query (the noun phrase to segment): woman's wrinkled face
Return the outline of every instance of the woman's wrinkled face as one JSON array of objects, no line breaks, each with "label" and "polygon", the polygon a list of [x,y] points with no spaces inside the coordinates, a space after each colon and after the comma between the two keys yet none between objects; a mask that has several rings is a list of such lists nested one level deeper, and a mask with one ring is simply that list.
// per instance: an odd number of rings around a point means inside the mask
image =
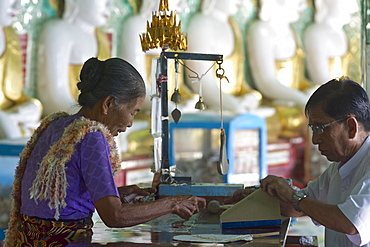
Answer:
[{"label": "woman's wrinkled face", "polygon": [[108,109],[107,113],[107,117],[104,124],[105,124],[110,131],[113,136],[117,136],[120,132],[125,132],[127,128],[132,126],[135,115],[139,112],[142,106],[144,101],[144,97],[142,97],[137,99],[135,103],[122,104],[118,106],[114,106]]}]

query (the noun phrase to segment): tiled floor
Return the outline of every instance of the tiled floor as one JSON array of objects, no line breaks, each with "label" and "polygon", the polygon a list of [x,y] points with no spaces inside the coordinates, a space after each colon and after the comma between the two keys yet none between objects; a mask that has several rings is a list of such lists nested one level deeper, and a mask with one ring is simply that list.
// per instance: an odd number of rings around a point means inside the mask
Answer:
[{"label": "tiled floor", "polygon": [[324,227],[318,227],[314,225],[309,217],[299,217],[301,218],[296,218],[296,223],[295,223],[289,228],[288,235],[309,236],[317,236],[318,240],[318,246],[320,247],[324,247]]}]

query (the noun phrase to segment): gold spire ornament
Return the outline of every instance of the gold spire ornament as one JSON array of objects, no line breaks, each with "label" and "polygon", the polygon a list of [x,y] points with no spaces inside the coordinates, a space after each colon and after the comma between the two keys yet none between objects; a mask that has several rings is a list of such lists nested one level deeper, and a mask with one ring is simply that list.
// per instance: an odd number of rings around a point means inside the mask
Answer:
[{"label": "gold spire ornament", "polygon": [[150,24],[147,20],[147,32],[140,35],[140,41],[142,46],[142,50],[145,52],[151,49],[160,48],[164,49],[181,50],[187,50],[187,34],[181,33],[181,22],[180,20],[177,26],[176,11],[169,11],[168,0],[161,0],[159,6],[159,10],[152,13],[152,20]]}]

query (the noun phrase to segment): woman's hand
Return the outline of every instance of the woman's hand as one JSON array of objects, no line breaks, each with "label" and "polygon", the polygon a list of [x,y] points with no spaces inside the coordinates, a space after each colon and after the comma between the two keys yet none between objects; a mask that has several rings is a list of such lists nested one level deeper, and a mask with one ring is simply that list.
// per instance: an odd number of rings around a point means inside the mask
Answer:
[{"label": "woman's hand", "polygon": [[134,194],[134,193],[138,195],[146,196],[150,194],[151,193],[155,193],[156,191],[156,189],[154,188],[141,188],[136,185],[129,185],[131,186],[126,186],[118,187],[118,191],[120,195],[120,197],[124,197],[125,195]]},{"label": "woman's hand", "polygon": [[134,185],[118,187],[118,190],[121,200],[122,203],[141,203],[145,201],[143,197],[153,194],[157,192],[157,187],[160,183],[161,174],[162,174],[160,169],[159,171],[155,172],[153,177],[152,186],[153,187],[147,188],[141,188],[136,185]]},{"label": "woman's hand", "polygon": [[194,214],[198,213],[200,210],[200,208],[205,208],[206,206],[206,199],[201,197],[199,197],[192,195],[178,195],[180,196],[167,197],[170,198],[168,199],[175,200],[175,204],[172,209],[172,213],[176,214],[182,218],[186,220],[187,220]]},{"label": "woman's hand", "polygon": [[118,190],[121,200],[122,203],[140,203],[144,202],[144,198],[143,197],[156,193],[157,190],[154,188],[140,188],[136,185],[129,185],[131,186],[126,186],[118,187]]}]

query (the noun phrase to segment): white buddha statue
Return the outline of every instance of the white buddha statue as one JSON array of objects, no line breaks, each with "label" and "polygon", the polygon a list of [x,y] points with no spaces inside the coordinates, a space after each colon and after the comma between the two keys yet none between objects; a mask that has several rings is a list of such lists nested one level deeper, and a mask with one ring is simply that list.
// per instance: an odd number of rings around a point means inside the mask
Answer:
[{"label": "white buddha statue", "polygon": [[11,26],[12,20],[12,14],[15,14],[14,9],[15,0],[1,0],[0,3],[0,85],[0,139],[12,139],[31,136],[33,130],[38,126],[42,111],[42,104],[36,99],[28,97],[23,91],[24,87],[24,82],[22,64],[22,54],[19,42],[18,36],[15,31]]},{"label": "white buddha statue", "polygon": [[44,115],[59,111],[75,112],[74,106],[76,106],[78,91],[76,85],[79,79],[79,73],[82,66],[83,62],[92,57],[97,57],[100,59],[108,59],[111,55],[109,41],[106,34],[99,28],[105,24],[109,15],[108,0],[65,0],[65,5],[62,19],[50,19],[44,24],[41,30],[38,46],[38,60],[37,83],[38,97],[44,105]]},{"label": "white buddha statue", "polygon": [[259,5],[258,18],[250,23],[247,27],[247,33],[246,44],[248,51],[248,63],[254,87],[263,94],[263,103],[276,108],[276,114],[267,120],[268,139],[272,141],[282,137],[291,137],[304,136],[306,129],[306,119],[303,112],[303,109],[311,93],[311,83],[305,78],[304,61],[305,55],[300,40],[291,25],[299,19],[300,15],[307,6],[306,0],[259,0]]},{"label": "white buddha statue", "polygon": [[[225,71],[225,75],[229,81],[223,79],[221,83],[222,93],[223,110],[235,113],[243,113],[254,110],[258,107],[261,96],[258,92],[251,90],[245,79],[244,72],[245,57],[242,33],[238,25],[232,17],[237,12],[241,2],[237,0],[226,1],[222,0],[205,0],[201,2],[201,11],[193,15],[189,22],[188,31],[188,52],[194,53],[213,54],[218,54],[223,55],[223,62],[221,66]],[[219,90],[220,80],[215,76],[215,71],[218,67],[217,63],[212,70],[208,70],[215,62],[206,61],[186,60],[185,64],[200,75],[205,74],[201,80],[202,92],[202,96],[208,109],[216,111],[220,109],[220,94]],[[199,82],[194,82],[195,78],[190,78],[186,76],[186,84],[197,94],[200,90],[200,86]],[[194,74],[185,69],[186,75],[194,76]]]},{"label": "white buddha statue", "polygon": [[304,37],[304,43],[306,51],[307,72],[310,79],[315,84],[320,85],[333,78],[348,74],[350,60],[349,45],[349,38],[343,27],[351,21],[351,15],[359,10],[356,0],[314,0],[315,11],[314,22],[305,30]]},{"label": "white buddha statue", "polygon": [[299,107],[303,108],[310,95],[304,92],[308,85],[304,77],[304,54],[296,34],[290,24],[299,20],[300,14],[306,7],[306,0],[260,0],[260,9],[258,15],[258,19],[252,22],[248,28],[247,35],[248,62],[253,80],[254,87],[260,91],[265,98],[272,101],[289,102]]}]

